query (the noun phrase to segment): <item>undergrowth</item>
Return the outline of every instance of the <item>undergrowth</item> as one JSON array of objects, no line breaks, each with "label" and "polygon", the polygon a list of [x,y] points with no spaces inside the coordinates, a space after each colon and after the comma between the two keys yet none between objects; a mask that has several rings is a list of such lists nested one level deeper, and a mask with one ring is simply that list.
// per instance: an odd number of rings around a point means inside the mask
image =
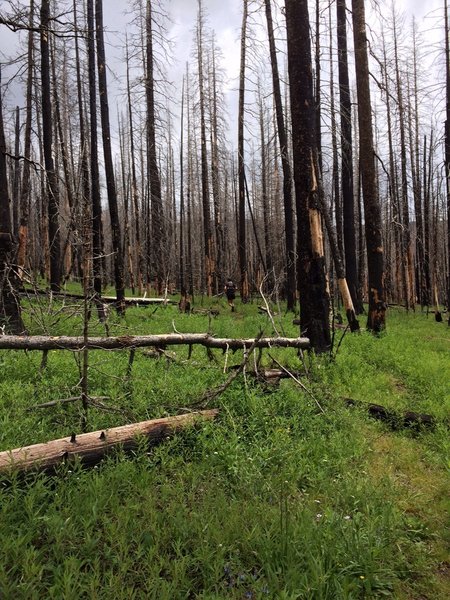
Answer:
[{"label": "undergrowth", "polygon": [[[345,336],[335,357],[298,356],[294,350],[270,349],[272,357],[299,376],[308,393],[289,378],[274,386],[262,386],[250,374],[255,361],[213,403],[221,409],[217,421],[196,426],[149,450],[143,442],[131,457],[118,450],[90,471],[77,464],[62,464],[55,475],[9,473],[0,477],[0,597],[8,599],[134,599],[267,599],[446,598],[450,595],[447,523],[448,511],[450,336],[446,326],[421,313],[413,314],[390,310],[387,332],[377,338],[365,332]],[[131,374],[127,376],[129,351],[90,351],[89,395],[102,396],[108,409],[91,407],[87,416],[90,431],[183,412],[230,376],[223,368],[242,363],[242,351],[226,355],[216,350],[209,357],[204,348],[168,347],[158,359],[142,350],[136,351]],[[80,353],[51,351],[43,367],[41,352],[0,351],[0,450],[67,436],[81,428],[80,402],[59,403],[49,408],[35,408],[41,403],[79,395]],[[209,331],[218,337],[250,337],[274,334],[272,322],[251,303],[230,314],[223,299],[213,304],[220,316],[209,315],[206,299],[200,313],[181,315],[175,306],[128,309],[124,320],[109,314],[110,335]],[[30,333],[81,335],[81,309],[56,303],[50,308],[29,304],[24,311]],[[350,397],[361,402],[375,402],[400,413],[410,410],[434,415],[437,425],[432,430],[392,430],[385,424],[371,421],[363,403],[349,409],[341,398]],[[289,313],[274,315],[277,332],[291,336],[298,335]],[[90,328],[92,335],[105,335],[93,313]],[[274,366],[265,350],[258,368]]]}]

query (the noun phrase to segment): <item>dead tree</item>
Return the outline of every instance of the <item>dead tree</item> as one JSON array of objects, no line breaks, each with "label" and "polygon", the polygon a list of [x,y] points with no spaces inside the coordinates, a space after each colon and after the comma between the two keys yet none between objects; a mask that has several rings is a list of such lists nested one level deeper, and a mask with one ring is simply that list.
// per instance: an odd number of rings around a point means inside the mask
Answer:
[{"label": "dead tree", "polygon": [[240,292],[242,301],[247,302],[249,295],[246,230],[245,189],[245,172],[244,149],[244,111],[245,89],[246,49],[246,45],[248,10],[248,0],[243,0],[243,11],[241,31],[241,46],[239,88],[238,125],[238,209],[239,213],[238,224],[238,248],[240,275]]},{"label": "dead tree", "polygon": [[150,271],[150,277],[155,276],[157,292],[161,294],[164,280],[163,263],[164,223],[160,175],[158,163],[156,144],[156,127],[155,94],[153,38],[152,13],[153,14],[152,0],[147,0],[146,4],[145,39],[145,89],[147,120],[146,124],[147,174],[150,195],[151,239],[148,244],[148,267]]},{"label": "dead tree", "polygon": [[381,212],[378,195],[378,188],[374,150],[370,88],[364,0],[352,0],[352,7],[354,43],[358,106],[360,167],[361,173],[364,207],[368,273],[368,282],[369,308],[367,328],[377,333],[385,328],[386,301],[385,296]]},{"label": "dead tree", "polygon": [[285,224],[286,250],[286,297],[288,310],[294,310],[295,304],[295,292],[296,288],[295,275],[295,245],[292,188],[292,177],[288,149],[288,143],[283,111],[281,95],[280,81],[273,26],[273,22],[271,6],[271,0],[265,0],[265,7],[271,63],[272,79],[277,128],[283,174],[283,193]]},{"label": "dead tree", "polygon": [[50,253],[50,286],[53,291],[59,291],[60,287],[60,236],[59,213],[59,194],[57,176],[53,156],[53,120],[51,96],[49,39],[50,35],[49,27],[50,13],[50,0],[42,0],[40,13],[41,27],[40,39],[41,57],[41,78],[43,147],[46,181],[46,190],[48,213],[48,237]]},{"label": "dead tree", "polygon": [[[0,92],[0,325],[9,333],[18,334],[23,332],[23,325],[21,317],[20,305],[16,288],[17,278],[11,266],[11,260],[16,248],[16,242],[12,232],[12,227],[8,187],[6,155],[6,146],[3,121],[3,110],[2,95]],[[1,82],[1,71],[0,73],[0,84]]]},{"label": "dead tree", "polygon": [[346,18],[346,0],[337,0],[336,6],[337,22],[338,68],[340,105],[341,145],[341,178],[343,225],[343,239],[346,277],[351,296],[357,313],[363,312],[362,300],[359,293],[357,264],[354,193],[353,176],[352,117],[348,62]]},{"label": "dead tree", "polygon": [[325,352],[330,348],[329,308],[330,304],[326,281],[322,226],[318,203],[318,184],[315,173],[314,162],[317,150],[317,140],[314,129],[315,109],[313,94],[311,51],[311,44],[309,34],[309,17],[307,0],[285,0],[286,14],[289,80],[290,89],[294,170],[298,233],[297,238],[298,260],[297,266],[298,284],[300,295],[300,309],[301,331],[310,338],[312,348],[317,352]]},{"label": "dead tree", "polygon": [[108,201],[111,225],[112,242],[114,255],[114,274],[118,313],[123,315],[125,294],[124,283],[124,262],[118,204],[113,162],[112,155],[107,83],[105,53],[103,29],[103,0],[95,0],[95,20],[96,26],[97,60],[99,87],[102,136]]},{"label": "dead tree", "polygon": [[447,254],[449,262],[447,276],[447,300],[448,324],[450,327],[450,42],[449,38],[450,34],[449,27],[448,2],[445,0],[445,29],[446,83],[446,110],[445,133],[445,162],[447,205]]}]

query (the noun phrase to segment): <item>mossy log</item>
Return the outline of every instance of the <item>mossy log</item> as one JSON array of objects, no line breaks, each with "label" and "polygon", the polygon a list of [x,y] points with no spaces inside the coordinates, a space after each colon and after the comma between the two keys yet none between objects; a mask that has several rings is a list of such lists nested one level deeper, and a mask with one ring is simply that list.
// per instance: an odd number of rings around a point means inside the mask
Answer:
[{"label": "mossy log", "polygon": [[152,445],[163,440],[169,436],[200,421],[214,419],[218,413],[218,409],[211,409],[180,415],[135,423],[109,429],[75,435],[68,437],[6,451],[0,452],[0,473],[11,470],[26,471],[31,469],[44,470],[52,469],[64,461],[79,458],[83,464],[93,464],[97,462],[114,448],[122,448],[127,451],[137,447],[139,439],[145,438]]},{"label": "mossy log", "polygon": [[254,339],[216,338],[207,333],[188,333],[184,334],[169,334],[136,336],[128,335],[116,337],[91,337],[85,340],[83,336],[70,337],[66,336],[0,336],[0,349],[31,350],[80,350],[86,347],[90,349],[102,349],[107,350],[143,347],[156,347],[163,348],[170,345],[190,345],[199,344],[209,348],[229,349],[234,350],[253,347],[262,348],[272,347],[309,348],[309,340],[305,338],[295,338],[277,337]]}]

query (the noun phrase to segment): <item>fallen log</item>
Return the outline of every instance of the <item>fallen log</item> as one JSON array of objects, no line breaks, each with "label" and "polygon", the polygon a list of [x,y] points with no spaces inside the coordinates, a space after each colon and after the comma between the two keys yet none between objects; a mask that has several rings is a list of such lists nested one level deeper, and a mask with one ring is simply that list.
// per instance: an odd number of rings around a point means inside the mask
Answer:
[{"label": "fallen log", "polygon": [[424,427],[432,427],[436,425],[436,420],[432,415],[421,413],[417,413],[413,411],[407,411],[402,413],[398,413],[378,404],[362,402],[349,398],[343,398],[344,402],[349,406],[358,406],[366,409],[370,416],[376,419],[381,420],[387,423],[394,429],[399,428],[415,427],[419,426]]},{"label": "fallen log", "polygon": [[6,451],[0,452],[0,472],[12,470],[26,471],[32,469],[46,470],[51,469],[63,462],[77,457],[85,464],[92,464],[97,462],[114,448],[120,447],[126,450],[130,450],[137,447],[139,438],[145,437],[150,444],[154,444],[179,431],[203,420],[212,420],[218,415],[218,409],[212,409],[164,418],[140,422],[114,428],[76,435],[69,437]]},{"label": "fallen log", "polygon": [[30,350],[80,350],[84,348],[109,350],[116,349],[144,347],[158,347],[163,348],[169,345],[190,345],[199,344],[209,348],[219,348],[225,350],[248,349],[253,345],[258,348],[277,347],[283,347],[309,349],[309,338],[294,338],[278,337],[254,339],[216,338],[207,333],[187,333],[185,334],[171,334],[136,336],[127,335],[116,337],[91,337],[85,340],[83,336],[70,337],[66,336],[18,336],[6,335],[0,336],[0,349]]},{"label": "fallen log", "polygon": [[[21,295],[26,297],[34,295],[37,296],[49,296],[50,292],[54,298],[80,300],[85,300],[85,295],[75,293],[62,291],[63,292],[52,292],[46,290],[34,289],[24,289],[20,291]],[[137,297],[125,297],[123,301],[125,305],[139,305],[143,306],[152,305],[176,304],[175,300],[163,298]],[[117,303],[117,298],[114,296],[102,296],[97,300],[105,304],[113,304]]]}]

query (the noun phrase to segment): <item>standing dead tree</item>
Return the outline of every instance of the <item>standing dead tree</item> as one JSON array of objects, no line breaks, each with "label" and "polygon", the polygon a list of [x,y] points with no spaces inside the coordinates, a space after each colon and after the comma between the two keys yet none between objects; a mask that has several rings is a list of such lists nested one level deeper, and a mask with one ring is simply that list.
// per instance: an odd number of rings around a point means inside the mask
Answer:
[{"label": "standing dead tree", "polygon": [[[0,324],[7,332],[16,334],[23,333],[23,328],[19,300],[15,289],[15,285],[17,278],[11,266],[11,259],[16,249],[16,244],[13,236],[8,188],[7,168],[6,159],[6,146],[3,119],[3,110],[2,95],[0,92]],[[0,84],[1,82],[1,71],[0,73]]]},{"label": "standing dead tree", "polygon": [[301,331],[310,338],[312,347],[317,353],[328,351],[330,346],[329,308],[330,304],[325,272],[322,224],[319,210],[318,185],[314,165],[317,148],[314,126],[315,105],[313,95],[313,88],[308,4],[307,0],[285,0],[286,14],[289,80],[290,89],[295,192],[296,200],[298,233],[297,237],[298,259],[297,268],[300,297],[300,323]]},{"label": "standing dead tree", "polygon": [[352,0],[353,27],[358,106],[360,166],[364,206],[368,272],[369,311],[367,324],[367,328],[375,332],[379,332],[385,328],[385,320],[386,304],[385,295],[381,212],[378,195],[378,188],[375,161],[370,88],[364,0]]},{"label": "standing dead tree", "polygon": [[124,262],[117,196],[112,153],[107,84],[105,51],[103,29],[103,0],[95,0],[95,20],[96,26],[97,60],[99,87],[103,148],[108,201],[110,216],[112,241],[114,256],[114,273],[118,313],[123,314],[125,309],[124,300],[125,296],[124,281]]}]

